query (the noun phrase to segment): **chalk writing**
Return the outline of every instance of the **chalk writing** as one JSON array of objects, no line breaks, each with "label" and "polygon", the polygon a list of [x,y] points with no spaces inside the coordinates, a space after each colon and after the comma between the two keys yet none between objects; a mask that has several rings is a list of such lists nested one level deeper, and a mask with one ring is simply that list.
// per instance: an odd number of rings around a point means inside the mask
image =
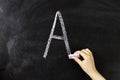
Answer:
[{"label": "chalk writing", "polygon": [[[68,55],[72,53],[71,52],[70,47],[68,42],[67,33],[65,27],[64,21],[63,20],[62,15],[60,11],[57,11],[55,16],[53,24],[50,35],[49,36],[49,37],[46,47],[43,57],[46,58],[48,54],[49,49],[52,39],[63,40],[64,41],[67,52],[68,56],[70,56]],[[63,35],[64,36],[54,35],[54,33],[57,20],[58,18],[60,22]]]}]

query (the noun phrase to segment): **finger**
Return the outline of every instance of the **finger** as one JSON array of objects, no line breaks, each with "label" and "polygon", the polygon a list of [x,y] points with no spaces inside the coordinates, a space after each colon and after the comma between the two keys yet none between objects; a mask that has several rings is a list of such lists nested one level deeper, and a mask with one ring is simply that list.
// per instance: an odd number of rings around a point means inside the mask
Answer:
[{"label": "finger", "polygon": [[80,65],[82,65],[82,61],[78,58],[74,57],[71,58]]},{"label": "finger", "polygon": [[87,58],[87,56],[84,52],[80,51],[77,51],[73,54],[81,54],[79,55],[83,57],[83,59],[85,59]]},{"label": "finger", "polygon": [[93,53],[87,48],[86,47],[86,51],[88,51],[92,57],[94,61]]},{"label": "finger", "polygon": [[92,54],[92,53],[87,47],[85,50]]},{"label": "finger", "polygon": [[88,55],[89,55],[91,54],[87,51],[85,50],[87,49],[82,49],[81,51]]}]

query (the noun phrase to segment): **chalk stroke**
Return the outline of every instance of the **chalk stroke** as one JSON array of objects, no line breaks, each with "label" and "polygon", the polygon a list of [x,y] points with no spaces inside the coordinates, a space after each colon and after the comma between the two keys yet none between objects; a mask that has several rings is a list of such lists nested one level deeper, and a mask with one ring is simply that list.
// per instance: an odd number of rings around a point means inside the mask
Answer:
[{"label": "chalk stroke", "polygon": [[[70,47],[68,42],[67,33],[65,27],[65,26],[62,15],[60,11],[57,11],[55,16],[53,24],[50,35],[49,36],[49,37],[46,47],[43,57],[44,58],[46,58],[48,54],[49,49],[52,39],[64,40],[65,45],[67,52],[69,58],[69,54],[71,54],[71,52]],[[57,19],[59,19],[61,25],[63,36],[55,35],[54,34],[55,27],[56,25]]]}]

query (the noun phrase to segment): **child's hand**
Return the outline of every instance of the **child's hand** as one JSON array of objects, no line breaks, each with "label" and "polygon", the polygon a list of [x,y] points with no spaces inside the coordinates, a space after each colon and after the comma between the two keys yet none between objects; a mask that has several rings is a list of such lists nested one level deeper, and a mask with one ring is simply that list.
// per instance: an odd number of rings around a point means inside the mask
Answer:
[{"label": "child's hand", "polygon": [[76,53],[74,54],[80,54],[80,56],[82,56],[84,60],[80,60],[79,58],[73,57],[72,57],[81,67],[88,75],[93,72],[96,71],[94,60],[92,53],[89,49],[83,49],[79,51],[74,52]]},{"label": "child's hand", "polygon": [[95,66],[94,60],[92,52],[88,49],[81,49],[83,50],[76,51],[75,54],[81,54],[79,55],[83,57],[83,60],[80,59],[76,57],[72,57],[72,59],[74,59],[81,67],[93,80],[105,80],[97,70]]}]

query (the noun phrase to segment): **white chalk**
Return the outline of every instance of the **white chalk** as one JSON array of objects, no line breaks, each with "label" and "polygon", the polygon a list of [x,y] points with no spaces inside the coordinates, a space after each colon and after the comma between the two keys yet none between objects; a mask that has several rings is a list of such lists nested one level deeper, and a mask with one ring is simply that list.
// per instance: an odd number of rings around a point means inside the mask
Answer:
[{"label": "white chalk", "polygon": [[[60,11],[57,11],[55,16],[53,24],[50,35],[49,36],[49,37],[46,47],[45,51],[43,55],[43,58],[46,58],[47,57],[50,46],[52,39],[63,40],[65,44],[65,47],[67,51],[68,56],[70,53],[71,55],[71,50],[69,44],[67,36],[67,32],[66,31],[65,26],[62,15]],[[57,21],[57,19],[59,19],[62,31],[63,35],[64,36],[55,35],[54,32],[56,27]]]},{"label": "white chalk", "polygon": [[80,58],[80,54],[79,54],[73,53],[75,54],[70,54],[69,57],[69,59],[73,59],[71,58],[74,57]]}]

